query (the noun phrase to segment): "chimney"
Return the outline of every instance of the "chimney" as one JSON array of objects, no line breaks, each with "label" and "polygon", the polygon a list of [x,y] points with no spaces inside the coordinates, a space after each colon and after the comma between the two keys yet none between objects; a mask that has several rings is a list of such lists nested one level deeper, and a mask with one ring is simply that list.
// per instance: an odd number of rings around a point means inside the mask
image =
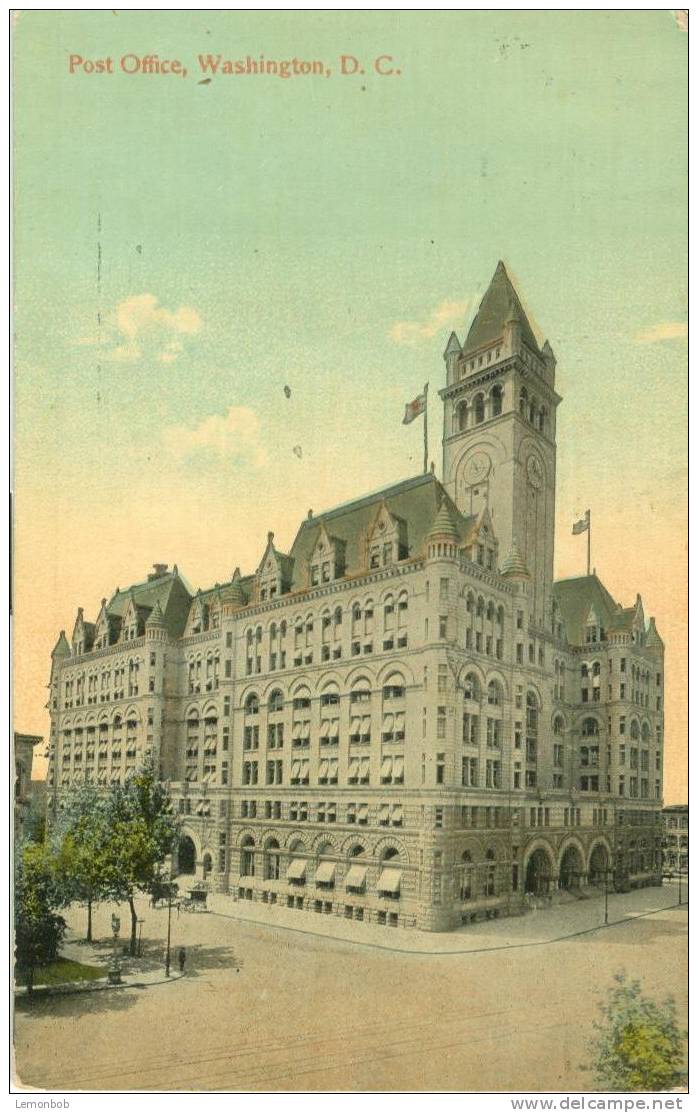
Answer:
[{"label": "chimney", "polygon": [[159,578],[166,574],[168,569],[168,564],[156,563],[153,566],[154,571],[148,574],[148,582]]}]

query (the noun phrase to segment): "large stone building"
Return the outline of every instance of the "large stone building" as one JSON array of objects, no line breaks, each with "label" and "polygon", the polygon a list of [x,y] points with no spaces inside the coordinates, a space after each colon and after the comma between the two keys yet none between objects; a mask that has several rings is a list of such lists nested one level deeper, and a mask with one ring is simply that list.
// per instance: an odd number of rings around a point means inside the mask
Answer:
[{"label": "large stone building", "polygon": [[71,638],[62,632],[52,653],[50,789],[54,809],[66,787],[83,778],[105,786],[124,780],[146,747],[155,750],[184,824],[175,869],[205,876],[211,886],[234,897],[382,923],[437,930],[522,909],[529,894],[547,895],[608,880],[623,888],[660,882],[663,725],[663,644],[639,597],[630,608],[617,604],[595,574],[553,583],[556,442],[555,358],[549,344],[539,347],[515,290],[500,262],[463,343],[452,333],[445,352],[443,480],[422,474],[302,521],[289,553],[279,551],[270,532],[256,570],[193,595],[177,571],[158,564],[147,580],[104,600],[93,624],[79,610]]}]

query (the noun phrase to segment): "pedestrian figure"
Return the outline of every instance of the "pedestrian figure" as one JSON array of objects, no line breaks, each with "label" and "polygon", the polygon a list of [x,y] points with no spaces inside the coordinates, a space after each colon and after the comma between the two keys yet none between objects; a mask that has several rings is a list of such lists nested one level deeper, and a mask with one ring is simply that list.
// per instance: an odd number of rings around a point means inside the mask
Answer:
[{"label": "pedestrian figure", "polygon": [[186,960],[186,951],[183,947],[178,950],[178,959],[180,974],[183,974]]}]

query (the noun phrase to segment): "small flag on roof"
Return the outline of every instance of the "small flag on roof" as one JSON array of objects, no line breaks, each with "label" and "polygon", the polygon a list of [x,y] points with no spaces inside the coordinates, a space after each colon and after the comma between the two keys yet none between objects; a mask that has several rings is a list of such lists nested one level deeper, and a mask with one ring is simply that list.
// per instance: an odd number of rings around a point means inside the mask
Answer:
[{"label": "small flag on roof", "polygon": [[423,392],[412,401],[405,406],[405,412],[402,424],[409,424],[424,412],[426,408],[426,392]]},{"label": "small flag on roof", "polygon": [[577,535],[589,530],[590,526],[590,510],[587,510],[584,518],[573,523],[572,532],[573,535]]}]

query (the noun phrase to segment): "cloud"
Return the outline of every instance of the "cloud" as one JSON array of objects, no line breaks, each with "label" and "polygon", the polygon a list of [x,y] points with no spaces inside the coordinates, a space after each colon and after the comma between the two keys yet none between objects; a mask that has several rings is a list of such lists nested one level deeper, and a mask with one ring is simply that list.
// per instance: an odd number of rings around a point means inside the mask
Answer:
[{"label": "cloud", "polygon": [[161,306],[156,295],[146,293],[130,296],[118,304],[113,312],[106,317],[101,334],[78,338],[78,345],[97,346],[103,349],[103,357],[112,361],[134,363],[146,357],[165,363],[174,362],[185,349],[181,337],[190,337],[199,332],[202,326],[202,319],[194,308],[184,305],[173,311]]},{"label": "cloud", "polygon": [[654,343],[668,340],[681,339],[687,337],[688,333],[688,326],[686,322],[664,322],[638,332],[635,337],[636,343]]},{"label": "cloud", "polygon": [[463,319],[470,309],[472,304],[472,298],[461,301],[445,300],[429,314],[425,321],[399,321],[394,323],[389,330],[388,335],[396,344],[415,346],[420,343],[432,339],[439,332],[462,323]]},{"label": "cloud", "polygon": [[249,464],[257,469],[266,463],[267,456],[260,438],[260,421],[255,411],[247,407],[230,406],[225,414],[215,414],[208,416],[194,428],[181,424],[170,426],[163,430],[162,437],[164,445],[172,454],[181,459],[195,455],[204,454],[220,460],[234,461]]}]

